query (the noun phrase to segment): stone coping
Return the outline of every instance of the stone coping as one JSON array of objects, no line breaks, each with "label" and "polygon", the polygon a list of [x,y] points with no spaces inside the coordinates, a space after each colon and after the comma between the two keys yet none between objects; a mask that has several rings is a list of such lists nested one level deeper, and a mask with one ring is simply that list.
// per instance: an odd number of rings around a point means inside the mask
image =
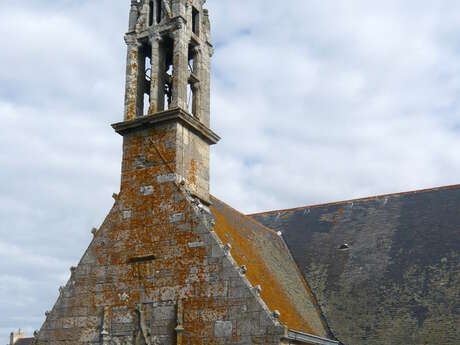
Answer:
[{"label": "stone coping", "polygon": [[292,330],[289,330],[287,335],[287,339],[302,342],[306,344],[317,345],[337,345],[341,344],[339,342],[324,338],[308,334],[305,333]]},{"label": "stone coping", "polygon": [[119,134],[123,136],[128,133],[135,131],[153,127],[160,124],[177,121],[186,126],[204,139],[208,144],[213,145],[218,143],[220,139],[218,135],[199,121],[199,120],[180,108],[176,108],[165,111],[140,117],[133,120],[112,124],[112,128]]}]

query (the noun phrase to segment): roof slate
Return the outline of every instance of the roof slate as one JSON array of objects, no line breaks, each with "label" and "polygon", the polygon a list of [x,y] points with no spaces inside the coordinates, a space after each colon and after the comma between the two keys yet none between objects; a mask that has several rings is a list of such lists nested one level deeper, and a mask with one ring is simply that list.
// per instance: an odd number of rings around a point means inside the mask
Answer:
[{"label": "roof slate", "polygon": [[460,185],[389,195],[252,215],[253,219],[277,231],[282,231],[285,240],[294,258],[317,298],[332,330],[337,337],[346,344],[432,344],[455,345],[460,337],[460,201]]},{"label": "roof slate", "polygon": [[291,329],[325,337],[329,335],[321,319],[319,309],[313,296],[290,254],[283,240],[272,230],[265,227],[228,206],[216,198],[212,198],[211,210],[215,218],[215,231],[223,243],[229,243],[232,247],[231,254],[240,267],[244,265],[248,268],[246,275],[253,286],[261,285],[262,289],[261,296],[271,311],[277,310],[281,313],[280,321]]}]

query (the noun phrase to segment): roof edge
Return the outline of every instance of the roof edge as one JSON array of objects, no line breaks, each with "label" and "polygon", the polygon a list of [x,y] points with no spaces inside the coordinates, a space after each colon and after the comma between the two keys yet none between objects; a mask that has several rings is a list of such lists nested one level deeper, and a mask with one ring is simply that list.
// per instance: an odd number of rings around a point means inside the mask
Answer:
[{"label": "roof edge", "polygon": [[331,206],[345,204],[355,202],[371,201],[387,197],[392,197],[414,195],[424,193],[440,191],[445,190],[449,190],[460,189],[460,184],[456,184],[452,185],[448,185],[439,187],[421,189],[405,192],[399,192],[366,197],[345,200],[334,202],[320,204],[316,204],[304,206],[285,209],[281,209],[266,211],[258,212],[245,215],[251,217],[259,215],[270,214],[278,212],[285,212],[296,211],[311,208],[318,208],[327,206]]},{"label": "roof edge", "polygon": [[337,345],[341,344],[337,341],[331,340],[326,338],[320,337],[289,329],[287,335],[287,339],[292,340],[294,340],[302,342],[306,344],[317,345]]}]

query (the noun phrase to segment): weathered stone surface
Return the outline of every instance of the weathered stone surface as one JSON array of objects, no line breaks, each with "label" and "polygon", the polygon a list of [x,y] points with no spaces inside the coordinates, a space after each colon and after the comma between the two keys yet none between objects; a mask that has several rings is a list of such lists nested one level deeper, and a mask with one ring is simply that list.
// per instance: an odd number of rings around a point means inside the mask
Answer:
[{"label": "weathered stone surface", "polygon": [[[213,196],[211,210],[215,218],[215,231],[221,241],[231,244],[231,253],[235,263],[228,261],[229,265],[224,265],[224,274],[229,280],[235,297],[245,298],[247,291],[239,276],[244,276],[243,280],[248,280],[253,287],[253,293],[260,296],[270,310],[270,314],[276,310],[281,311],[281,322],[290,328],[299,331],[325,337],[329,335],[326,329],[326,325],[322,322],[318,306],[296,265],[286,245],[276,232],[265,227],[233,209]],[[215,247],[214,256],[225,255],[225,251]],[[237,272],[234,267],[245,266],[246,270],[243,274],[240,268]],[[243,307],[251,309],[251,305]]]},{"label": "weathered stone surface", "polygon": [[223,337],[231,337],[233,333],[233,326],[232,321],[216,321],[214,325],[214,334],[216,338]]},{"label": "weathered stone surface", "polygon": [[[240,344],[242,336],[269,336],[273,340],[282,335],[272,334],[278,323],[252,292],[252,288],[239,273],[239,268],[227,255],[213,256],[213,248],[222,247],[211,226],[211,216],[177,181],[167,182],[160,177],[175,172],[175,149],[168,149],[160,146],[155,150],[150,142],[141,139],[148,135],[155,138],[174,136],[176,127],[167,126],[129,134],[124,137],[124,148],[121,191],[114,206],[89,247],[82,261],[74,270],[70,279],[53,309],[48,316],[39,335],[39,344],[60,344],[64,342],[83,345],[88,343],[103,344],[106,338],[116,343],[131,342],[141,337],[154,342],[154,337],[163,344],[176,344],[178,334],[174,329],[181,324],[185,331],[181,335],[183,344],[204,344],[221,343],[220,338],[228,344]],[[135,165],[136,157],[144,156],[147,163],[158,158],[158,150],[165,159],[164,164],[157,164],[144,169]],[[183,306],[183,315],[179,318],[176,311],[180,302]],[[240,313],[232,313],[234,306],[241,306]],[[152,193],[145,193],[145,185]],[[183,194],[184,198],[177,198],[178,193]]]},{"label": "weathered stone surface", "polygon": [[434,344],[453,345],[460,342],[460,185],[439,189],[369,198],[365,199],[254,215],[253,218],[273,229],[281,231],[296,261],[317,297],[324,313],[335,335],[346,344],[374,344],[415,345]]}]

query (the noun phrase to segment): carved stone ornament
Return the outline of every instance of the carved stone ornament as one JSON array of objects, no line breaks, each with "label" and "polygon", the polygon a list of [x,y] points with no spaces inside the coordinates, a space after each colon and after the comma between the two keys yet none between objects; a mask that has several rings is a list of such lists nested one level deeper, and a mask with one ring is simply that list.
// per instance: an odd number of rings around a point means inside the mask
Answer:
[{"label": "carved stone ornament", "polygon": [[150,336],[146,322],[146,313],[142,305],[141,304],[137,307],[136,311],[138,316],[138,328],[136,337],[135,341],[135,345],[153,345],[151,341]]},{"label": "carved stone ornament", "polygon": [[147,28],[148,23],[149,9],[149,5],[148,3],[144,3],[142,6],[138,20],[135,29],[137,33],[139,33],[143,31]]},{"label": "carved stone ornament", "polygon": [[181,17],[177,17],[176,19],[175,17],[174,24],[174,30],[180,30],[185,27],[184,19]]},{"label": "carved stone ornament", "polygon": [[167,13],[168,17],[169,18],[171,19],[172,18],[172,14],[169,2],[169,0],[162,0],[162,4],[164,12]]}]

